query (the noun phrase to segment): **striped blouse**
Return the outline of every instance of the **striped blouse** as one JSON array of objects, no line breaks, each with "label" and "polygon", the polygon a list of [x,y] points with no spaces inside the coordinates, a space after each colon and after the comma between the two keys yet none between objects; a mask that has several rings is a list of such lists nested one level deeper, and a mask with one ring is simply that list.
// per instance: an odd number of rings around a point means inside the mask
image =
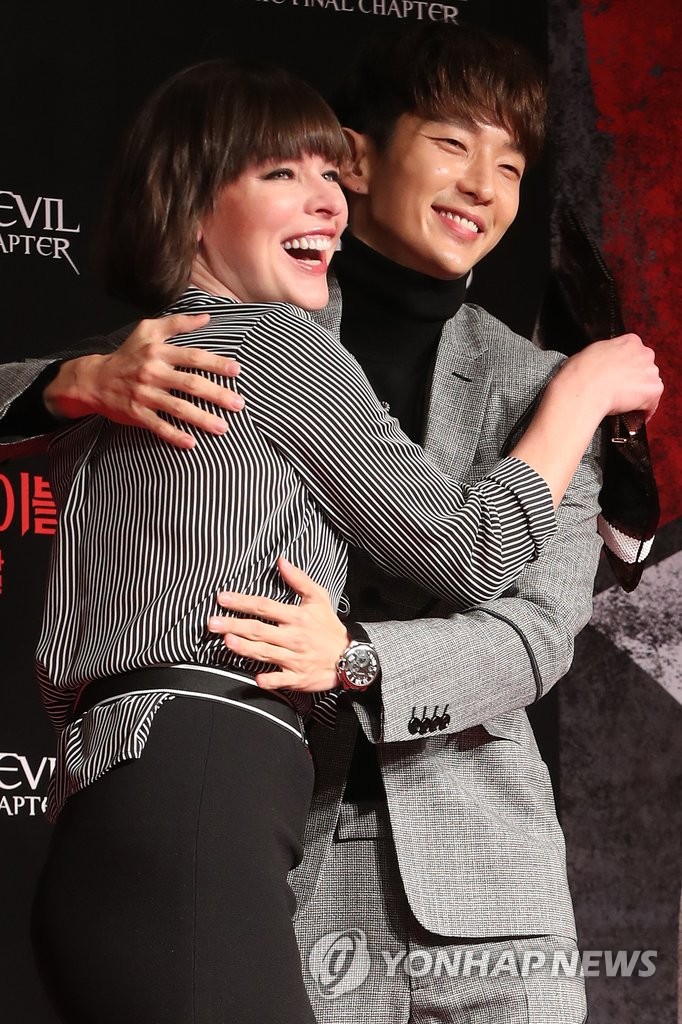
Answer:
[{"label": "striped blouse", "polygon": [[120,761],[141,755],[156,709],[171,696],[158,693],[120,698],[71,722],[77,691],[90,681],[147,667],[180,664],[264,670],[224,648],[221,637],[206,631],[208,616],[221,613],[215,595],[223,588],[295,602],[275,567],[281,554],[327,589],[337,605],[345,584],[347,543],[363,548],[389,573],[409,578],[463,609],[501,594],[555,531],[554,505],[544,480],[522,461],[506,457],[475,486],[462,486],[438,471],[419,446],[409,441],[379,402],[355,359],[305,312],[287,304],[240,304],[190,288],[168,312],[209,312],[212,318],[205,328],[174,340],[174,344],[199,347],[239,359],[242,371],[237,381],[213,378],[243,393],[246,407],[237,415],[209,405],[210,411],[230,421],[224,436],[193,430],[198,444],[191,450],[177,450],[147,432],[92,416],[61,431],[50,445],[50,471],[59,520],[50,563],[37,662],[42,701],[59,737],[57,765],[48,796],[48,816],[54,821],[65,799]]}]

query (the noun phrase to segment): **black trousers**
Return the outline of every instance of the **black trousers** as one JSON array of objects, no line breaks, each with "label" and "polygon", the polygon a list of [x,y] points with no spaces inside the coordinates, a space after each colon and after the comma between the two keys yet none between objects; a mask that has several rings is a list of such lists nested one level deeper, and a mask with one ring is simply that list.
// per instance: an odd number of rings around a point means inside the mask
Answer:
[{"label": "black trousers", "polygon": [[191,696],[169,701],[158,710],[142,758],[116,767],[68,801],[55,824],[48,856],[34,899],[32,928],[35,957],[46,989],[63,1024],[315,1024],[303,983],[299,956],[291,921],[295,905],[286,874],[302,857],[301,839],[312,789],[313,769],[308,749],[288,731],[250,712]]}]

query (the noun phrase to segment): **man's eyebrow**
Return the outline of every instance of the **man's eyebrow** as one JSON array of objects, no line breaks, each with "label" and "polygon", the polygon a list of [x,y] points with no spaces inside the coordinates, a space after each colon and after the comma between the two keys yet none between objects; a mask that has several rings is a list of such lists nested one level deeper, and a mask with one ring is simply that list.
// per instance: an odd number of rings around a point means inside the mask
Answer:
[{"label": "man's eyebrow", "polygon": [[441,126],[455,130],[474,131],[481,127],[485,126],[497,128],[507,133],[508,139],[505,145],[512,151],[525,159],[525,154],[520,142],[511,135],[507,126],[503,124],[494,122],[469,122],[463,119],[448,117],[441,117],[435,116],[424,118],[424,125]]},{"label": "man's eyebrow", "polygon": [[462,119],[457,119],[446,116],[442,117],[436,116],[424,118],[424,125],[442,126],[446,128],[451,128],[455,130],[464,130],[471,131],[476,129],[476,124],[472,122],[468,122]]},{"label": "man's eyebrow", "polygon": [[507,132],[508,138],[503,147],[526,160],[526,155],[522,147],[520,140],[516,139],[510,135],[507,128],[502,125],[493,125],[493,127],[498,127],[503,131]]}]

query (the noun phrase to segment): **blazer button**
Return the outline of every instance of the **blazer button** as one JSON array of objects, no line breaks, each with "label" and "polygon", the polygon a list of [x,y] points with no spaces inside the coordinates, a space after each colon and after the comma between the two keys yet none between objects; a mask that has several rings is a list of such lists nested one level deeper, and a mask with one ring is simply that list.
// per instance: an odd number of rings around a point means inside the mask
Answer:
[{"label": "blazer button", "polygon": [[422,722],[422,719],[416,716],[416,708],[413,708],[412,715],[408,723],[408,730],[410,734],[415,735],[419,733]]},{"label": "blazer button", "polygon": [[449,705],[446,705],[444,709],[443,713],[439,718],[438,727],[439,731],[443,731],[449,724],[451,719],[449,714],[447,713],[447,709]]}]

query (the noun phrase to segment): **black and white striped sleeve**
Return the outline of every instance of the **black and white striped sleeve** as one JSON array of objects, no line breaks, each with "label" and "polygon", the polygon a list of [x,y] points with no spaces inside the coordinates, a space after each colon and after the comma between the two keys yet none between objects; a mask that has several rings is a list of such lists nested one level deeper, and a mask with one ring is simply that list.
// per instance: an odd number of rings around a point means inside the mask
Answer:
[{"label": "black and white striped sleeve", "polygon": [[293,306],[274,305],[245,338],[240,388],[246,399],[246,409],[270,443],[278,448],[293,465],[332,523],[348,542],[365,549],[388,573],[405,576],[463,608],[496,598],[514,581],[525,564],[534,559],[556,528],[552,497],[544,480],[522,461],[506,457],[478,484],[465,487],[438,471],[419,446],[411,442],[379,403],[358,363],[335,339]]}]

